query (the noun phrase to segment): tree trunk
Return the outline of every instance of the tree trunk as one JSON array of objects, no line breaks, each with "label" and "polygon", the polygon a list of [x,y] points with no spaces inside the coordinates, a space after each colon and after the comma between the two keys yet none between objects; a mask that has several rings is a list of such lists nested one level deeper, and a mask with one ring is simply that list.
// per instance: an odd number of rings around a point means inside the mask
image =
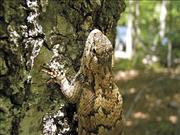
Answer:
[{"label": "tree trunk", "polygon": [[163,40],[165,34],[166,24],[167,9],[167,7],[166,9],[167,1],[165,0],[163,0],[161,6],[160,19],[160,29],[159,33],[161,41]]},{"label": "tree trunk", "polygon": [[114,43],[115,26],[121,12],[123,12],[125,8],[124,0],[113,0],[109,1],[105,0],[90,1],[88,0],[84,1],[78,0],[74,1],[70,0],[25,0],[12,1],[10,0],[0,0],[1,5],[0,6],[0,134],[7,135],[38,135],[42,133],[42,117],[48,112],[54,112],[62,108],[63,100],[60,93],[56,89],[56,85],[46,85],[46,83],[48,76],[41,72],[41,67],[44,63],[48,63],[52,57],[56,55],[56,51],[60,54],[64,54],[64,65],[70,67],[68,72],[70,77],[78,70],[80,64],[80,60],[88,33],[95,28],[99,29]]},{"label": "tree trunk", "polygon": [[129,1],[130,11],[129,12],[127,25],[127,29],[126,44],[126,56],[124,57],[128,57],[126,58],[131,59],[133,55],[133,30],[134,32],[133,23],[133,1]]},{"label": "tree trunk", "polygon": [[168,46],[167,59],[167,65],[169,71],[172,65],[172,45],[171,41],[168,42]]},{"label": "tree trunk", "polygon": [[155,36],[154,40],[153,41],[153,45],[152,50],[155,51],[156,51],[156,50],[158,43],[159,39],[161,43],[162,42],[163,42],[164,35],[165,35],[166,24],[167,10],[167,6],[166,8],[167,4],[167,1],[166,0],[162,0],[161,7],[161,9],[159,19],[159,26],[160,24],[159,28],[160,26],[159,33],[159,34]]}]

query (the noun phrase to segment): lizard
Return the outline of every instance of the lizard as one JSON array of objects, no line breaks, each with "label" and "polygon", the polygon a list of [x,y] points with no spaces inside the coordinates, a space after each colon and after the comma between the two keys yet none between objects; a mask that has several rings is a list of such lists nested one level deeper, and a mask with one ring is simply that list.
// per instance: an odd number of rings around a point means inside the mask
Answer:
[{"label": "lizard", "polygon": [[78,132],[78,135],[122,135],[124,121],[123,118],[123,107],[122,109],[123,102],[121,94],[113,79],[112,68],[111,64],[113,49],[112,45],[109,39],[98,29],[92,30],[87,38],[83,54],[81,59],[81,63],[80,68],[72,80],[68,80],[64,71],[59,72],[59,71],[52,69],[49,70],[45,69],[44,71],[49,74],[53,79],[54,77],[55,82],[59,84],[62,92],[69,102],[78,104],[77,105]]}]

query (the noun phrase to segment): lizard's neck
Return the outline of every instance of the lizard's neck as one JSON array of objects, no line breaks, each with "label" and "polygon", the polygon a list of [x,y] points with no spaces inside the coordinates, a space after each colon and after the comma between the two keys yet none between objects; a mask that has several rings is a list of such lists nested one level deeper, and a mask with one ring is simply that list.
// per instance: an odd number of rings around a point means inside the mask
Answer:
[{"label": "lizard's neck", "polygon": [[109,89],[109,87],[111,87],[113,80],[111,66],[104,66],[100,65],[98,68],[100,69],[91,70],[86,67],[83,68],[82,72],[85,76],[86,80],[85,82],[86,82],[91,86],[92,86],[94,90],[101,89]]},{"label": "lizard's neck", "polygon": [[95,89],[101,89],[99,88],[104,89],[109,89],[109,88],[112,84],[113,80],[111,68],[110,68],[106,66],[107,67],[103,67],[103,69],[101,66],[101,69],[99,73],[100,74],[96,74],[94,75],[95,81]]}]

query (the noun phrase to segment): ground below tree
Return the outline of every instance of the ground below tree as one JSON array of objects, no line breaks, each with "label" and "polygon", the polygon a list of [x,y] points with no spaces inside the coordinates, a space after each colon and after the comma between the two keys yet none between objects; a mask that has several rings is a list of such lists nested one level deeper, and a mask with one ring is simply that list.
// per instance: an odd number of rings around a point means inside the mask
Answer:
[{"label": "ground below tree", "polygon": [[123,71],[117,71],[115,78],[119,87],[122,91],[124,99],[124,113],[126,116],[126,125],[125,134],[128,135],[178,135],[179,131],[178,127],[180,127],[180,105],[179,107],[180,101],[180,72],[167,72],[166,70],[162,70],[157,72],[147,71],[140,71],[133,70],[129,71],[121,72]]}]

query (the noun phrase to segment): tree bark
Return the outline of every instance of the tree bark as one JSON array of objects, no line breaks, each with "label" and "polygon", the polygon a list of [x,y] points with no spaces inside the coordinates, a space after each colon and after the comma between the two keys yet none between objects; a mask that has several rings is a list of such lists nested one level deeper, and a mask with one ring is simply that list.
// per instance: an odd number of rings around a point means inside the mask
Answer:
[{"label": "tree bark", "polygon": [[60,108],[63,101],[60,93],[56,89],[56,85],[46,85],[46,83],[48,76],[41,72],[42,65],[50,61],[53,55],[53,49],[57,46],[59,47],[55,50],[64,55],[64,61],[66,66],[70,66],[69,70],[70,78],[73,74],[73,72],[77,72],[80,64],[80,60],[88,33],[95,28],[100,29],[114,44],[115,31],[116,23],[119,18],[119,15],[124,11],[125,7],[124,0],[113,0],[109,1],[105,0],[90,1],[74,0],[20,0],[16,1],[6,0],[0,0],[1,5],[0,6],[0,134],[7,135],[38,135],[42,133],[42,129],[41,125],[43,116],[48,112],[54,112]]}]

